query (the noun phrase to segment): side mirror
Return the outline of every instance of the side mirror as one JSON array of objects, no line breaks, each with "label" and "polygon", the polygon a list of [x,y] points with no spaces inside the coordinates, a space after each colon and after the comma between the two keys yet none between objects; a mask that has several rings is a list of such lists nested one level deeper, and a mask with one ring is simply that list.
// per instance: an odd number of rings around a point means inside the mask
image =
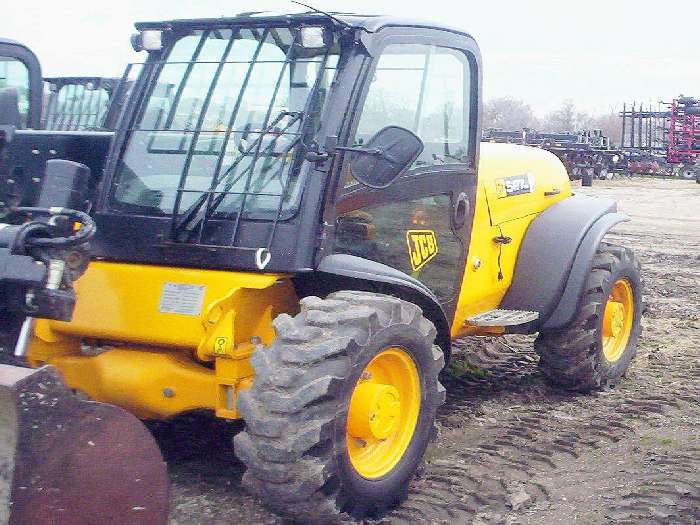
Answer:
[{"label": "side mirror", "polygon": [[12,126],[16,128],[20,127],[21,123],[19,108],[19,99],[17,89],[11,87],[9,88],[0,89],[0,126]]},{"label": "side mirror", "polygon": [[421,139],[410,130],[397,126],[389,126],[380,130],[361,147],[342,148],[340,147],[335,149],[347,151],[351,155],[350,166],[352,176],[360,183],[371,188],[380,189],[386,188],[400,176],[416,159],[423,151],[424,145]]}]

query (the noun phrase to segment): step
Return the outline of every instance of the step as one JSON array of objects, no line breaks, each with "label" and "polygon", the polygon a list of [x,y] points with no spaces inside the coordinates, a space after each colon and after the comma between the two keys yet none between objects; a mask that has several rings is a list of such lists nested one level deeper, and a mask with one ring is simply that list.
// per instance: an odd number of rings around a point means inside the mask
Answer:
[{"label": "step", "polygon": [[509,326],[522,325],[537,320],[539,316],[538,312],[515,310],[495,309],[480,314],[467,319],[468,323],[473,326],[490,327]]}]

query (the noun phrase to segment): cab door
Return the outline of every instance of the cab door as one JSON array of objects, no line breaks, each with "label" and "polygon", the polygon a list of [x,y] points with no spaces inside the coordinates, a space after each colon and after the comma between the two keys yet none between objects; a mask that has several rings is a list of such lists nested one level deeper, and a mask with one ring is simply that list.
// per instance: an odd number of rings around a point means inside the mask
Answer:
[{"label": "cab door", "polygon": [[347,161],[342,164],[335,207],[335,253],[346,253],[379,262],[397,269],[423,282],[438,297],[448,317],[452,315],[462,279],[475,201],[478,148],[479,72],[476,46],[469,37],[433,30],[403,28],[382,31],[383,36],[369,50],[373,58],[366,70],[363,87],[357,99],[346,143],[350,146],[360,146],[382,128],[392,125],[407,128],[419,136],[424,144],[424,150],[412,165],[388,187],[380,190],[367,188],[353,179]]}]

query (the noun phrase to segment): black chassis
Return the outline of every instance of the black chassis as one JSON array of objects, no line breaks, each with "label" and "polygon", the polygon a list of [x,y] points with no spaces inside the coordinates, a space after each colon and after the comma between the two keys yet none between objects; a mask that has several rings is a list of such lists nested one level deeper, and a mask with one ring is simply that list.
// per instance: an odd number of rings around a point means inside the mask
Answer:
[{"label": "black chassis", "polygon": [[27,127],[33,129],[40,129],[43,85],[41,69],[39,61],[36,56],[29,48],[18,42],[8,39],[0,38],[0,56],[15,58],[24,63],[28,70],[29,74],[29,111]]}]

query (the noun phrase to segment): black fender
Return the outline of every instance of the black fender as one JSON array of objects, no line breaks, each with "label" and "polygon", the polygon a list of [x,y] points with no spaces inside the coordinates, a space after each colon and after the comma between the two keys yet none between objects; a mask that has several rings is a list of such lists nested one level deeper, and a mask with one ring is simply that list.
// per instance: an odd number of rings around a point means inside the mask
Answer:
[{"label": "black fender", "polygon": [[551,206],[534,219],[528,229],[519,252],[512,283],[501,304],[501,308],[508,309],[535,311],[539,313],[538,320],[523,326],[514,328],[514,332],[532,332],[544,329],[549,330],[565,327],[573,320],[594,255],[604,235],[615,225],[630,218],[618,212],[616,202],[610,199],[596,198],[583,195],[574,195]]},{"label": "black fender", "polygon": [[446,361],[449,361],[451,344],[450,323],[439,301],[429,288],[416,279],[390,266],[363,258],[346,254],[332,254],[322,258],[315,271],[305,274],[297,274],[294,279],[295,285],[302,294],[325,295],[334,291],[345,289],[352,289],[382,293],[396,296],[420,306],[426,318],[433,322],[437,330],[436,342],[444,352]]}]

